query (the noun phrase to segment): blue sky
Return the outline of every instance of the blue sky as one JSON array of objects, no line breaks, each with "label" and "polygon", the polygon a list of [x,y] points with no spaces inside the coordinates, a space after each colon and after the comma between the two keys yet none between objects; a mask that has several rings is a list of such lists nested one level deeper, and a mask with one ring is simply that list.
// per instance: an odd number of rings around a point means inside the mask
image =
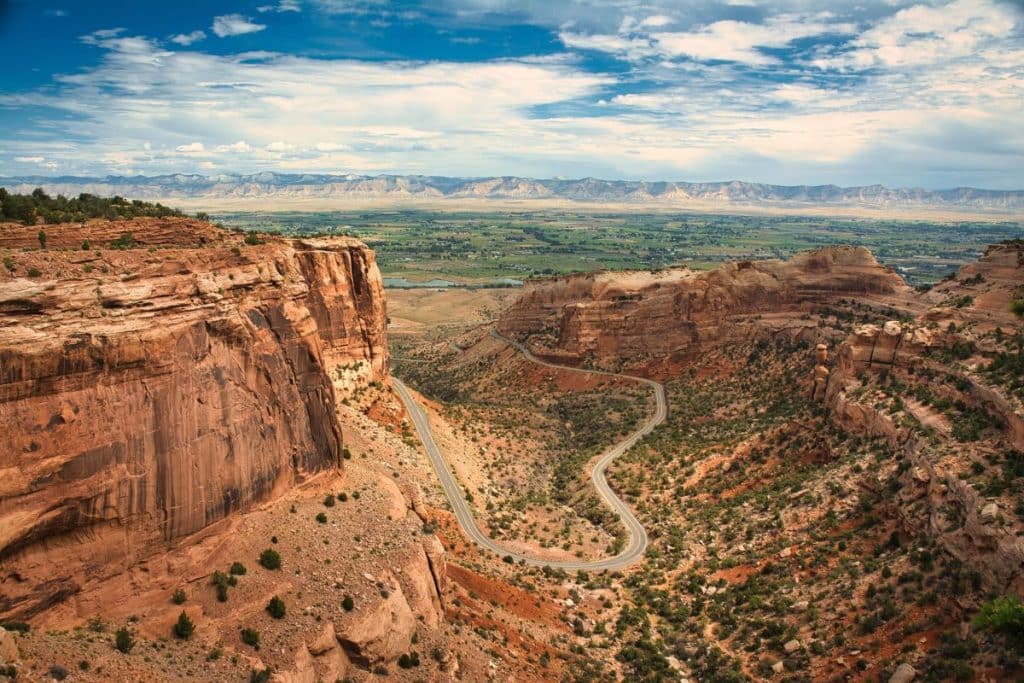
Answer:
[{"label": "blue sky", "polygon": [[1021,2],[998,0],[862,0],[856,3],[801,0],[561,0],[261,0],[218,2],[0,0],[0,56],[8,66],[0,77],[0,175],[113,175],[234,172],[411,173],[466,176],[514,175],[710,181],[736,179],[787,184],[1024,188],[1024,13]]}]

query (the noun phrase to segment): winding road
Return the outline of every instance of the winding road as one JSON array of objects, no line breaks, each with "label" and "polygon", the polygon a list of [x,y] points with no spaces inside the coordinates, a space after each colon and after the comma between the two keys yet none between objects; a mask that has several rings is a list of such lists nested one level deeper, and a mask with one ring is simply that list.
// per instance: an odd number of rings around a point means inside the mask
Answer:
[{"label": "winding road", "polygon": [[593,570],[620,569],[637,561],[644,555],[648,542],[646,531],[628,506],[610,488],[604,474],[610,463],[665,420],[667,413],[667,403],[664,387],[656,381],[631,375],[563,366],[539,359],[521,344],[492,331],[493,336],[521,352],[531,362],[560,370],[617,377],[646,384],[654,390],[656,401],[655,413],[641,426],[599,456],[591,472],[591,481],[605,504],[619,516],[628,533],[629,540],[623,551],[613,557],[590,561],[554,561],[523,554],[503,547],[484,534],[478,526],[462,489],[458,484],[433,437],[426,412],[414,398],[408,387],[397,378],[393,378],[396,391],[411,417],[418,435],[437,473],[461,529],[477,545],[501,556],[535,566],[546,566],[567,570]]}]

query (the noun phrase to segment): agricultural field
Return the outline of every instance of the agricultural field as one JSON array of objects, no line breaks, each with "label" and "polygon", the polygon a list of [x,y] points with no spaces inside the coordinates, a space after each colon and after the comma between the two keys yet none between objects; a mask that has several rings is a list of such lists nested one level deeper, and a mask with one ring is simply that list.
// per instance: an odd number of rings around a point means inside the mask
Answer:
[{"label": "agricultural field", "polygon": [[892,221],[791,216],[754,216],[703,214],[545,211],[497,212],[444,212],[422,210],[218,213],[214,218],[230,228],[297,234],[352,234],[375,248],[384,277],[423,281],[440,278],[466,284],[507,285],[525,277],[607,269],[654,269],[683,264],[706,269],[726,260],[788,257],[798,251],[836,243],[868,246],[882,262],[897,269],[913,284],[932,282],[979,256],[986,245],[1024,235],[1024,223],[1017,221],[993,222],[952,222]]}]

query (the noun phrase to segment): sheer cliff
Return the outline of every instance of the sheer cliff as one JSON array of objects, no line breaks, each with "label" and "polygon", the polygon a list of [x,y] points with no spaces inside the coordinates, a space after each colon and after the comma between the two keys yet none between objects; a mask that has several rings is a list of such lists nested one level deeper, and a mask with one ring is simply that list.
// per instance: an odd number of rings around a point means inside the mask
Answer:
[{"label": "sheer cliff", "polygon": [[787,261],[774,260],[729,262],[711,271],[695,271],[683,268],[656,272],[613,273],[607,272],[551,278],[530,283],[521,297],[500,318],[498,330],[519,339],[529,339],[535,351],[572,363],[589,362],[599,366],[662,367],[684,360],[710,342],[743,335],[739,328],[754,316],[796,311],[835,297],[901,296],[910,289],[894,271],[879,264],[866,248],[827,247],[798,255]]},{"label": "sheer cliff", "polygon": [[[342,467],[343,433],[336,419],[333,375],[342,365],[375,380],[386,377],[385,306],[380,276],[371,250],[352,239],[269,240],[258,244],[186,219],[163,219],[52,228],[54,236],[78,249],[8,250],[0,280],[0,579],[0,614],[28,616],[75,592],[89,579],[112,575],[179,539],[201,532],[232,513],[273,498],[310,476]],[[4,247],[36,246],[36,229],[4,227]]]}]

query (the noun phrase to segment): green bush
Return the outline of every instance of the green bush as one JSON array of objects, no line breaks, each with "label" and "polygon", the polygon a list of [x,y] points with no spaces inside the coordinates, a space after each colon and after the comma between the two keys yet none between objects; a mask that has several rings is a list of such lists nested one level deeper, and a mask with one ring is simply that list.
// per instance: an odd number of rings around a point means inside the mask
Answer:
[{"label": "green bush", "polygon": [[1018,597],[1013,595],[1008,595],[996,599],[982,606],[979,612],[974,619],[975,625],[986,630],[1001,634],[1005,637],[1008,644],[1019,652],[1024,652],[1024,605]]},{"label": "green bush", "polygon": [[122,653],[127,654],[132,650],[135,644],[134,638],[127,627],[122,627],[115,632],[115,648]]},{"label": "green bush", "polygon": [[27,271],[27,277],[34,278],[41,277],[42,273],[39,269],[34,267],[30,267]]},{"label": "green bush", "polygon": [[245,575],[247,571],[246,567],[241,563],[236,561],[232,563],[229,569],[229,574],[238,576]]},{"label": "green bush", "polygon": [[255,629],[247,628],[243,628],[240,633],[241,641],[245,644],[250,646],[258,650],[259,648],[259,633]]},{"label": "green bush", "polygon": [[403,653],[399,658],[397,662],[400,668],[409,669],[420,665],[420,661],[418,653],[414,652],[409,653]]},{"label": "green bush", "polygon": [[186,594],[184,590],[178,587],[172,594],[172,602],[177,605],[181,605],[185,602],[187,598]]},{"label": "green bush", "polygon": [[329,508],[334,507],[335,503],[335,496],[332,494],[327,494],[323,502],[324,506]]},{"label": "green bush", "polygon": [[180,614],[178,619],[173,628],[173,633],[177,638],[185,640],[190,639],[194,632],[195,626],[193,622],[183,610]]},{"label": "green bush", "polygon": [[272,668],[267,668],[259,671],[252,669],[250,675],[250,683],[269,683],[273,671]]},{"label": "green bush", "polygon": [[280,555],[277,551],[267,548],[260,554],[259,561],[260,565],[267,569],[276,570],[281,568],[281,559]]},{"label": "green bush", "polygon": [[266,609],[270,616],[276,619],[282,619],[286,613],[286,607],[284,601],[275,595],[271,599],[267,605]]},{"label": "green bush", "polygon": [[316,521],[321,524],[326,524],[328,520],[327,515],[321,512],[316,515]]},{"label": "green bush", "polygon": [[226,574],[218,570],[214,572],[211,582],[216,588],[217,599],[221,602],[226,602],[228,598],[228,590],[230,579]]},{"label": "green bush", "polygon": [[111,241],[110,247],[114,249],[128,249],[136,245],[132,232],[124,232],[115,240]]},{"label": "green bush", "polygon": [[28,623],[20,621],[7,621],[5,622],[0,622],[0,627],[1,627],[8,631],[17,632],[23,634],[30,632],[30,626]]},{"label": "green bush", "polygon": [[345,595],[342,601],[342,606],[345,611],[352,611],[354,608],[354,602],[353,598],[349,595]]}]

